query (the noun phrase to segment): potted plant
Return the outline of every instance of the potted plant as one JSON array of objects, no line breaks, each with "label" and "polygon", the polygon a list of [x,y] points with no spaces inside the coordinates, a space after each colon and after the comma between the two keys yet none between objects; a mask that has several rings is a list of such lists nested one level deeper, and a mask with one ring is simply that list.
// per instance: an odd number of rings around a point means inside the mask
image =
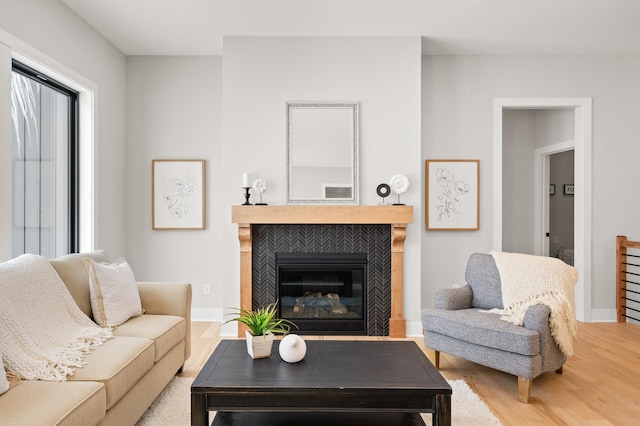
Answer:
[{"label": "potted plant", "polygon": [[277,310],[277,301],[264,307],[255,310],[241,309],[235,308],[240,313],[235,317],[225,322],[237,321],[249,327],[245,332],[248,353],[253,359],[262,358],[270,357],[273,342],[274,334],[288,334],[292,326],[297,327],[294,323],[286,319],[276,318]]}]

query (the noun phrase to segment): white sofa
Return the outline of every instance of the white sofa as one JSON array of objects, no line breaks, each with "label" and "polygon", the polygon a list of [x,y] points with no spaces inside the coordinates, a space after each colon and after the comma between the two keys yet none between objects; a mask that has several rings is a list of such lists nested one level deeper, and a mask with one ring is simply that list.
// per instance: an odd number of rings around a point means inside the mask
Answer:
[{"label": "white sofa", "polygon": [[[190,283],[137,283],[144,314],[130,319],[113,331],[114,337],[85,356],[86,366],[77,369],[65,382],[55,382],[23,380],[0,396],[0,426],[51,425],[134,425],[172,378],[183,366],[190,353],[190,316],[192,291]],[[91,318],[91,305],[89,291],[89,276],[82,257],[89,257],[97,261],[108,261],[105,252],[98,251],[90,253],[69,255],[50,261],[82,311]]]}]

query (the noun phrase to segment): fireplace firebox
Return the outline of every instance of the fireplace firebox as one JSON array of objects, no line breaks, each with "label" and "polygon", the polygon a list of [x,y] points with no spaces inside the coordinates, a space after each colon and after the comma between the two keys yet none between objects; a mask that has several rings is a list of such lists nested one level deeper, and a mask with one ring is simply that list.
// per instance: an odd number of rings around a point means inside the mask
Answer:
[{"label": "fireplace firebox", "polygon": [[276,278],[280,317],[290,320],[299,327],[294,332],[301,334],[367,335],[366,300],[367,269],[368,257],[366,253],[276,253]]}]

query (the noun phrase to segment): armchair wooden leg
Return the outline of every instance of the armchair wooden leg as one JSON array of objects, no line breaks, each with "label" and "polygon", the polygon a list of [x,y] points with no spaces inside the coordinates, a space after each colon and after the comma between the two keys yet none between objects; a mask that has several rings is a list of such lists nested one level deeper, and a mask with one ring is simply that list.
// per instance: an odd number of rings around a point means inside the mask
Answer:
[{"label": "armchair wooden leg", "polygon": [[437,369],[439,369],[440,356],[440,352],[429,348],[426,349],[427,356],[430,361],[434,366]]},{"label": "armchair wooden leg", "polygon": [[521,377],[518,377],[518,398],[520,402],[527,403],[529,402],[530,394],[531,390],[532,380]]}]

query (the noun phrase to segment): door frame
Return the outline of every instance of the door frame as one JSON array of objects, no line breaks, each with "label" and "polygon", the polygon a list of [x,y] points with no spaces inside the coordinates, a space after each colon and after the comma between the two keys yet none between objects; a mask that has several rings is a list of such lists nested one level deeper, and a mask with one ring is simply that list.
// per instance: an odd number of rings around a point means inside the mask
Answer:
[{"label": "door frame", "polygon": [[502,250],[502,180],[503,110],[508,109],[574,109],[574,159],[575,163],[574,180],[576,190],[574,197],[574,248],[575,260],[574,265],[578,271],[579,276],[575,291],[576,316],[579,321],[590,322],[592,318],[591,254],[591,237],[592,148],[592,98],[494,98],[493,103],[493,208],[493,242],[494,250]]}]

